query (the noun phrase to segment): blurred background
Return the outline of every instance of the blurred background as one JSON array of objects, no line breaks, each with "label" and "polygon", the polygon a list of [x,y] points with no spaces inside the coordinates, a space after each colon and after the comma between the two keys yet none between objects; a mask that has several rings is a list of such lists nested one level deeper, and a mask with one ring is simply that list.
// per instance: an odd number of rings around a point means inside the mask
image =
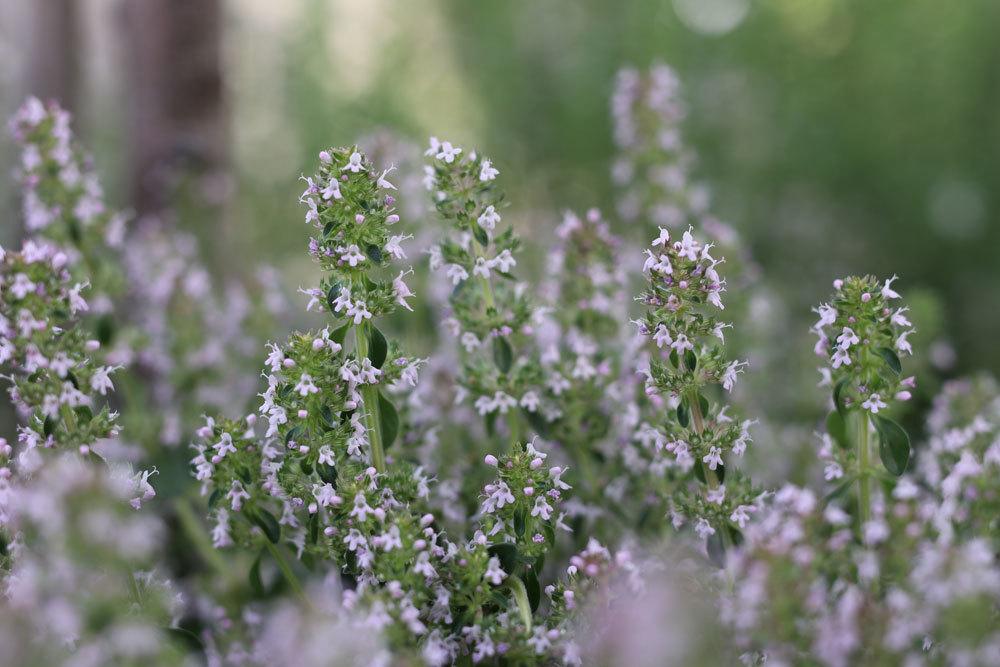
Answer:
[{"label": "blurred background", "polygon": [[[352,142],[382,126],[422,144],[430,133],[493,155],[510,194],[512,219],[524,235],[545,242],[564,207],[615,209],[609,170],[614,154],[608,102],[618,68],[663,60],[679,71],[689,108],[685,139],[698,154],[697,175],[712,186],[715,213],[742,233],[768,282],[797,318],[795,338],[813,321],[809,308],[827,296],[832,278],[852,272],[900,273],[900,291],[925,299],[932,327],[952,346],[936,346],[937,365],[949,374],[1000,366],[1000,261],[1000,39],[1000,2],[985,0],[944,3],[934,0],[632,0],[511,0],[507,2],[354,0],[0,0],[0,115],[9,116],[28,93],[59,100],[74,113],[80,139],[92,148],[112,206],[158,216],[199,236],[210,271],[235,275],[262,261],[276,266],[292,285],[311,283],[313,270],[303,249],[308,230],[297,204],[299,173],[310,173],[321,147]],[[0,187],[7,210],[0,243],[11,243],[19,236],[17,194],[6,177]],[[4,174],[13,171],[17,156],[10,140],[0,143]]]}]

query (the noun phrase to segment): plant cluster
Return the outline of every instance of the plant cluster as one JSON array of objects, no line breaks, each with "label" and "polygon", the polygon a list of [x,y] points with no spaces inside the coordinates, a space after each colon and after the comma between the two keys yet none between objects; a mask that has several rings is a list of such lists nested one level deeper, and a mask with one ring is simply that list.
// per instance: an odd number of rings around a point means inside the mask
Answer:
[{"label": "plant cluster", "polygon": [[[986,375],[945,385],[926,418],[926,437],[911,443],[899,407],[911,401],[917,381],[903,370],[915,328],[893,278],[853,277],[838,280],[814,327],[829,412],[807,459],[824,473],[812,484],[763,484],[747,463],[751,443],[772,436],[746,415],[769,401],[755,382],[743,402],[736,387],[759,369],[734,348],[731,291],[710,217],[686,175],[690,160],[678,134],[683,113],[672,71],[656,67],[649,76],[624,73],[613,104],[623,161],[614,171],[636,217],[658,231],[645,253],[628,249],[597,209],[563,215],[537,289],[498,182],[501,168],[484,154],[432,138],[422,172],[413,146],[383,138],[367,139],[403,165],[377,164],[357,145],[323,150],[300,198],[318,280],[301,290],[318,322],[265,344],[241,329],[259,309],[233,291],[224,308],[190,238],[142,222],[131,232],[104,206],[95,174],[70,136],[66,112],[31,100],[10,125],[21,146],[25,222],[31,236],[18,251],[0,249],[0,364],[18,420],[16,443],[0,439],[0,654],[12,665],[207,664],[215,666],[716,664],[889,665],[990,665],[1000,663],[1000,573],[997,532],[1000,401],[996,382]],[[153,461],[169,461],[180,433],[191,433],[190,473],[164,512]],[[421,174],[440,224],[407,220],[416,191]],[[439,324],[417,357],[402,334],[424,318]],[[429,255],[431,274],[409,264],[413,244]],[[281,300],[272,284],[261,299],[273,313]],[[176,312],[188,315],[183,331],[169,324]]]}]

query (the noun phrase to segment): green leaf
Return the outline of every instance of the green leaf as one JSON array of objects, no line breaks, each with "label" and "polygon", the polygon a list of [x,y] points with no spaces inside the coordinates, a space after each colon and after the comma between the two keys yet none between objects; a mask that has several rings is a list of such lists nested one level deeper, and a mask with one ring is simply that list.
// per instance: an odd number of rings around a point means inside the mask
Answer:
[{"label": "green leaf", "polygon": [[842,415],[837,410],[829,413],[826,419],[826,427],[827,431],[837,445],[846,450],[850,450],[851,446],[851,442],[849,438],[846,421]]},{"label": "green leaf", "polygon": [[341,345],[343,345],[345,339],[348,331],[351,325],[350,322],[339,327],[331,334],[330,338],[334,341]]},{"label": "green leaf", "polygon": [[319,517],[318,513],[314,513],[309,516],[308,523],[308,534],[309,542],[314,545],[318,542],[319,530]]},{"label": "green leaf", "polygon": [[479,224],[473,224],[472,227],[473,234],[476,240],[480,245],[484,247],[488,245],[489,241],[488,236],[486,230],[482,228]]},{"label": "green leaf", "polygon": [[105,314],[99,318],[96,324],[96,336],[102,347],[107,347],[115,337],[115,326],[113,318],[110,314]]},{"label": "green leaf", "polygon": [[398,413],[394,405],[379,391],[379,414],[383,448],[388,449],[393,443],[397,436],[399,428],[399,418]]},{"label": "green leaf", "polygon": [[843,392],[850,378],[844,378],[836,384],[833,390],[833,399],[836,410],[842,417],[846,417],[847,409],[843,402]]},{"label": "green leaf", "polygon": [[525,574],[522,579],[525,586],[530,608],[532,613],[536,612],[539,606],[541,597],[541,588],[537,577],[534,571],[529,570]]},{"label": "green leaf", "polygon": [[525,532],[526,524],[526,511],[522,509],[515,513],[514,518],[514,528],[515,532],[518,537],[523,537]]},{"label": "green leaf", "polygon": [[698,396],[699,406],[700,406],[703,417],[707,417],[709,413],[710,407],[709,401],[706,397],[699,393]]},{"label": "green leaf", "polygon": [[260,570],[263,551],[261,551],[257,556],[252,565],[248,574],[248,578],[251,589],[256,597],[264,597],[265,591]]},{"label": "green leaf", "polygon": [[76,413],[78,421],[83,425],[89,424],[93,419],[93,413],[90,407],[84,405],[74,408],[74,412]]},{"label": "green leaf", "polygon": [[43,423],[43,432],[46,438],[52,435],[57,427],[58,426],[58,422],[50,416],[46,416]]},{"label": "green leaf", "polygon": [[201,639],[196,634],[189,630],[181,627],[164,627],[163,630],[172,638],[188,646],[190,650],[200,653],[205,650],[205,646]]},{"label": "green leaf", "polygon": [[895,351],[887,347],[881,347],[876,350],[876,352],[886,363],[891,370],[898,376],[902,371],[901,361]]},{"label": "green leaf", "polygon": [[316,467],[318,473],[322,481],[330,484],[336,487],[337,477],[336,469],[334,466],[324,463],[318,463]]},{"label": "green leaf", "polygon": [[381,264],[383,260],[383,256],[381,248],[376,245],[372,244],[368,244],[366,248],[367,254],[371,261],[376,264]]},{"label": "green leaf", "polygon": [[880,440],[879,451],[880,457],[887,470],[896,477],[904,473],[909,461],[911,449],[909,436],[903,428],[893,420],[877,415],[871,415]]},{"label": "green leaf", "polygon": [[260,528],[271,543],[275,544],[279,543],[281,530],[280,525],[274,515],[265,509],[258,508],[249,515],[252,522]]},{"label": "green leaf", "polygon": [[499,336],[494,338],[493,349],[493,357],[496,365],[502,373],[508,373],[511,367],[513,356],[511,346],[505,337]]},{"label": "green leaf", "polygon": [[376,368],[381,369],[384,364],[387,354],[388,348],[386,338],[377,327],[371,326],[371,330],[369,338],[370,344],[368,356],[372,364]]},{"label": "green leaf", "polygon": [[715,565],[720,569],[725,568],[725,546],[720,532],[717,529],[716,532],[708,537],[706,544],[706,550],[710,560]]},{"label": "green leaf", "polygon": [[208,502],[208,508],[213,509],[216,505],[223,495],[223,491],[219,488],[215,488],[209,497]]},{"label": "green leaf", "polygon": [[682,427],[687,428],[690,422],[689,415],[689,411],[685,400],[679,404],[676,410],[677,418],[679,423]]},{"label": "green leaf", "polygon": [[518,566],[518,551],[516,545],[511,543],[501,543],[493,545],[488,548],[488,553],[492,556],[496,556],[500,561],[502,569],[509,574],[514,573]]},{"label": "green leaf", "polygon": [[695,354],[692,350],[686,350],[684,353],[684,362],[687,370],[693,372],[697,367],[697,358]]}]

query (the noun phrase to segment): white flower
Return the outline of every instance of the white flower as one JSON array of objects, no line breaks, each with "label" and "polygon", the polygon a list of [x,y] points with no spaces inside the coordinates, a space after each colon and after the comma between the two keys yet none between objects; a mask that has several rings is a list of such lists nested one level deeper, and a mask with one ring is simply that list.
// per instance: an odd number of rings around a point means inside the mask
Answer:
[{"label": "white flower", "polygon": [[[453,162],[458,155],[462,152],[461,148],[452,146],[451,142],[445,141],[440,144],[440,149],[435,157],[444,161],[449,164]],[[432,137],[432,147],[435,140]]]},{"label": "white flower", "polygon": [[464,280],[468,279],[469,275],[465,268],[458,264],[450,264],[447,266],[446,273],[447,277],[451,280],[453,285],[457,285]]},{"label": "white flower", "polygon": [[731,392],[736,383],[738,374],[743,372],[743,368],[747,366],[748,362],[733,361],[728,365],[723,374],[722,379],[722,383],[725,390]]},{"label": "white flower", "polygon": [[103,366],[96,368],[91,378],[90,383],[92,389],[98,392],[102,395],[106,395],[109,390],[113,392],[114,388],[109,374],[123,367],[119,366]]},{"label": "white flower", "polygon": [[861,341],[854,331],[849,327],[844,327],[842,332],[836,339],[839,349],[846,351],[853,345],[857,344]]},{"label": "white flower", "polygon": [[873,393],[867,400],[862,403],[862,407],[868,410],[874,414],[877,414],[882,409],[888,407],[888,404],[883,401],[878,393]]},{"label": "white flower", "polygon": [[661,348],[665,346],[672,346],[673,340],[669,332],[664,324],[660,323],[656,327],[653,334],[653,339],[656,343],[657,347]]},{"label": "white flower", "polygon": [[891,288],[891,284],[898,279],[898,275],[893,275],[892,277],[886,280],[882,289],[881,292],[882,297],[886,299],[893,299],[900,298],[900,294],[895,291]]},{"label": "white flower", "polygon": [[749,521],[749,514],[757,510],[756,506],[748,505],[738,505],[730,516],[730,520],[734,522],[742,529],[744,528]]},{"label": "white flower", "polygon": [[490,558],[486,572],[484,574],[484,580],[488,581],[494,585],[500,585],[507,575],[501,568],[499,558],[494,556]]},{"label": "white flower", "polygon": [[478,225],[485,230],[491,232],[495,229],[497,223],[501,222],[501,217],[493,205],[489,205],[485,210],[477,219]]},{"label": "white flower", "polygon": [[900,351],[909,354],[913,354],[912,344],[907,339],[907,337],[916,331],[911,329],[902,333],[897,339],[895,343],[896,348]]},{"label": "white flower", "polygon": [[400,244],[403,241],[414,237],[411,235],[394,235],[389,238],[384,248],[387,253],[396,259],[405,259],[406,255]]},{"label": "white flower", "polygon": [[499,171],[493,167],[492,162],[488,159],[483,159],[479,177],[480,181],[485,182],[493,180],[499,175]]},{"label": "white flower", "polygon": [[832,365],[835,370],[842,365],[851,365],[852,362],[850,358],[849,353],[845,350],[838,348],[834,353],[832,359]]},{"label": "white flower", "polygon": [[337,248],[337,251],[341,253],[340,257],[341,261],[348,263],[352,267],[356,267],[361,262],[365,261],[365,255],[360,252],[360,248],[355,244],[351,244],[350,246]]},{"label": "white flower", "polygon": [[371,319],[372,315],[368,310],[364,301],[360,300],[355,300],[348,308],[345,314],[349,318],[353,318],[354,324],[360,324],[363,319]]},{"label": "white flower", "polygon": [[516,266],[516,261],[509,249],[505,249],[491,261],[492,266],[502,273],[508,273],[512,268]]},{"label": "white flower", "polygon": [[299,382],[294,386],[295,391],[299,393],[300,396],[305,397],[310,394],[315,394],[319,392],[319,388],[315,385],[311,376],[307,373],[303,373],[300,377]]},{"label": "white flower", "polygon": [[406,284],[403,279],[406,274],[412,273],[412,269],[408,272],[400,272],[398,276],[393,280],[393,292],[396,299],[396,303],[410,311],[414,309],[404,300],[415,295]]},{"label": "white flower", "polygon": [[703,518],[699,518],[694,527],[696,532],[700,538],[704,539],[716,533],[715,529],[711,526],[707,520]]},{"label": "white flower", "polygon": [[365,170],[362,164],[362,157],[360,153],[355,151],[350,155],[348,164],[342,168],[342,171],[348,170],[355,174]]},{"label": "white flower", "polygon": [[675,350],[679,354],[683,354],[685,350],[694,350],[694,345],[687,337],[684,333],[679,333],[675,339],[671,344],[671,348]]},{"label": "white flower", "polygon": [[710,470],[715,471],[719,465],[723,465],[723,460],[721,456],[722,451],[719,447],[711,446],[708,454],[703,457],[702,461],[707,464]]}]

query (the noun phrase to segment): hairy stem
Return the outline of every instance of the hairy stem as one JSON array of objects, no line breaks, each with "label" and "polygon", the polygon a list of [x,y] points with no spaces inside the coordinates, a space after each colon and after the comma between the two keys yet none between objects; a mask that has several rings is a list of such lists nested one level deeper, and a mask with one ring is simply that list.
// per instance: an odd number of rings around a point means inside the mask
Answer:
[{"label": "hairy stem", "polygon": [[[372,463],[378,472],[385,472],[386,468],[385,457],[383,447],[380,421],[378,389],[376,385],[366,384],[360,389],[364,402],[364,419],[370,446]],[[359,363],[369,355],[370,324],[363,320],[355,329],[355,337],[356,351]]]},{"label": "hairy stem", "polygon": [[870,457],[869,434],[869,417],[863,410],[858,416],[857,451],[859,466],[858,484],[859,528],[863,528],[870,519],[870,502]]},{"label": "hairy stem", "polygon": [[297,596],[305,600],[307,599],[303,588],[298,578],[292,570],[278,546],[274,544],[269,540],[265,538],[264,544],[275,560],[284,577]]},{"label": "hairy stem", "polygon": [[525,586],[521,579],[515,575],[508,575],[507,583],[511,590],[518,607],[522,621],[529,632],[532,630],[532,614]]}]

